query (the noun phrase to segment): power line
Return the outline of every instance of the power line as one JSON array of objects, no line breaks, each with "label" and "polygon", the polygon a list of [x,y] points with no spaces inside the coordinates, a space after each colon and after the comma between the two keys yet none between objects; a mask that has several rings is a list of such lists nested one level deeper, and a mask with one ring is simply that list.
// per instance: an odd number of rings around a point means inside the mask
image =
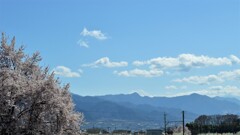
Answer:
[{"label": "power line", "polygon": [[180,123],[181,122],[182,123],[182,127],[183,135],[185,135],[185,113],[186,112],[182,111],[182,120],[178,121],[167,121],[167,115],[164,111],[164,131],[165,135],[167,134],[167,124],[174,122],[176,123],[179,122]]}]

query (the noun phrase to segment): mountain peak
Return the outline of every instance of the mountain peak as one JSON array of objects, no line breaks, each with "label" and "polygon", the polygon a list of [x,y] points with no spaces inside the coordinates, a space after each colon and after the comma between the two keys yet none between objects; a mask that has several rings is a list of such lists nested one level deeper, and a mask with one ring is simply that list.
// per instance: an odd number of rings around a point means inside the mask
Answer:
[{"label": "mountain peak", "polygon": [[189,95],[192,96],[204,96],[196,93],[193,93]]},{"label": "mountain peak", "polygon": [[141,96],[138,92],[134,92],[128,95],[135,96]]},{"label": "mountain peak", "polygon": [[[188,96],[199,97],[208,97],[208,96],[199,94],[197,93],[193,93]],[[209,97],[209,98],[210,98],[211,97]]]}]

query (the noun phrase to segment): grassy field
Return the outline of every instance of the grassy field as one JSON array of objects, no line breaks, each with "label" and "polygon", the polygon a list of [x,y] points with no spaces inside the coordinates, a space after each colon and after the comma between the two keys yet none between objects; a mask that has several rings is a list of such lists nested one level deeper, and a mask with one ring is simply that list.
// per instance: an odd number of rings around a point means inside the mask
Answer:
[{"label": "grassy field", "polygon": [[[222,134],[218,133],[213,133],[201,134],[198,135],[240,135],[240,132],[239,132],[235,134],[231,133],[226,133]],[[182,135],[182,133],[175,133],[172,135]]]},{"label": "grassy field", "polygon": [[235,134],[231,133],[217,134],[219,133],[212,133],[202,134],[198,134],[201,135],[240,135],[240,132],[239,132]]}]

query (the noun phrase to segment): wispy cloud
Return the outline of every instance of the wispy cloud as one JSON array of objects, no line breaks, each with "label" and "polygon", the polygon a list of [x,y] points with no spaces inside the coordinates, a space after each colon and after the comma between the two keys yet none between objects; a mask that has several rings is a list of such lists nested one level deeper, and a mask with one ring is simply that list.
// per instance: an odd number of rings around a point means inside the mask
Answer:
[{"label": "wispy cloud", "polygon": [[89,48],[89,46],[87,42],[81,39],[77,42],[81,47]]},{"label": "wispy cloud", "polygon": [[201,68],[211,66],[218,66],[227,65],[240,64],[240,60],[237,56],[231,55],[228,57],[211,57],[203,55],[197,56],[193,54],[181,54],[177,57],[162,57],[154,58],[149,60],[143,61],[135,61],[134,60],[133,65],[138,66],[146,65],[155,66],[164,69],[174,69],[182,71],[188,71],[193,68]]},{"label": "wispy cloud", "polygon": [[75,77],[80,77],[81,75],[79,74],[83,72],[80,70],[78,71],[80,72],[72,72],[70,68],[63,66],[57,66],[57,67],[53,69],[53,70],[55,74],[60,76],[72,78]]},{"label": "wispy cloud", "polygon": [[168,85],[164,87],[166,90],[183,90],[187,88],[187,86],[178,86],[172,85]]},{"label": "wispy cloud", "polygon": [[221,96],[222,97],[228,96],[232,97],[236,97],[236,96],[240,97],[240,88],[236,86],[232,86],[229,85],[225,86],[212,86],[206,89],[195,91],[192,92],[204,95],[207,95],[211,97]]},{"label": "wispy cloud", "polygon": [[215,75],[214,74],[205,76],[194,76],[186,77],[179,79],[172,80],[175,82],[185,82],[189,83],[202,85],[216,83],[223,82],[227,80],[232,80],[239,81],[240,79],[240,69],[236,69],[238,70],[228,71],[222,71]]},{"label": "wispy cloud", "polygon": [[189,83],[202,85],[214,83],[219,82],[223,82],[223,79],[216,75],[209,75],[207,76],[196,76],[186,77],[181,79],[177,79],[173,81],[176,82],[185,82]]},{"label": "wispy cloud", "polygon": [[226,86],[215,86],[209,87],[209,90],[205,91],[207,92],[202,94],[206,94],[212,96],[236,96],[240,97],[240,88],[236,86],[232,86],[228,85]]},{"label": "wispy cloud", "polygon": [[106,67],[110,68],[119,67],[123,67],[128,66],[128,62],[122,61],[118,62],[114,62],[110,61],[111,60],[107,57],[102,57],[104,58],[101,58],[92,63],[88,64],[85,64],[81,66],[87,67],[91,67],[95,68],[100,67]]},{"label": "wispy cloud", "polygon": [[85,27],[81,33],[82,36],[88,36],[93,37],[99,40],[106,40],[108,38],[105,34],[100,31],[102,30],[93,30],[91,31],[86,28]]},{"label": "wispy cloud", "polygon": [[221,97],[240,97],[240,88],[236,86],[226,85],[228,86],[223,86],[219,85],[221,86],[214,86],[208,87],[204,89],[200,89],[189,91],[181,92],[180,90],[178,93],[172,94],[174,93],[169,94],[161,95],[162,96],[172,97],[188,95],[196,93],[202,95],[206,95],[212,97],[220,96]]},{"label": "wispy cloud", "polygon": [[130,71],[124,70],[126,71],[119,71],[121,72],[117,71],[114,71],[114,73],[120,76],[129,77],[158,77],[163,75],[165,73],[161,70],[157,69],[144,70],[140,69],[134,69],[132,70],[128,70]]},{"label": "wispy cloud", "polygon": [[224,79],[230,80],[234,80],[239,81],[240,79],[240,69],[235,69],[237,70],[229,71],[220,71],[222,72],[218,73],[218,76]]}]

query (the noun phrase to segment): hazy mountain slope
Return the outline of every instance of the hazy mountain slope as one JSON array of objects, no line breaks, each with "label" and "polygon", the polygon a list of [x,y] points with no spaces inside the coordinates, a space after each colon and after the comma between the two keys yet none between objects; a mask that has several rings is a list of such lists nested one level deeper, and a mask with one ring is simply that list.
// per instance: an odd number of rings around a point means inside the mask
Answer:
[{"label": "hazy mountain slope", "polygon": [[240,105],[224,100],[218,100],[214,98],[210,98],[210,97],[197,94],[194,94],[183,96],[169,98],[165,97],[152,97],[154,98],[148,97],[142,97],[137,94],[138,93],[135,93],[127,95],[120,94],[122,95],[113,95],[99,96],[98,98],[114,102],[119,103],[129,102],[136,105],[146,104],[157,107],[172,108],[174,108],[188,111],[197,114],[218,114],[235,113],[239,113],[240,111]]},{"label": "hazy mountain slope", "polygon": [[104,120],[125,119],[131,120],[142,119],[136,112],[135,110],[129,109],[125,107],[112,102],[103,100],[96,97],[84,97],[73,94],[72,97],[75,104],[75,109],[80,112],[83,112],[86,120],[90,121],[95,120],[93,121],[100,120]]},{"label": "hazy mountain slope", "polygon": [[213,97],[218,100],[227,101],[240,105],[240,100],[239,100],[235,98],[219,97]]},{"label": "hazy mountain slope", "polygon": [[[142,104],[138,105],[130,103],[122,102],[116,103],[111,101],[107,101],[103,99],[96,97],[83,97],[72,93],[72,97],[75,104],[76,104],[75,109],[80,112],[83,112],[87,121],[102,121],[117,120],[138,121],[144,122],[145,121],[153,121],[158,122],[158,123],[163,121],[163,114],[165,111],[168,115],[168,120],[180,120],[181,118],[181,111],[183,110],[178,109],[174,109],[161,107],[151,106],[152,105]],[[198,116],[194,114],[186,111],[187,117],[185,118],[189,121],[193,120]]]},{"label": "hazy mountain slope", "polygon": [[85,97],[74,94],[72,94],[73,100],[76,105],[75,109],[80,112],[83,112],[85,116],[85,120],[94,122],[98,121],[107,122],[114,121],[121,125],[123,125],[130,121],[135,121],[134,125],[138,123],[138,122],[143,123],[150,122],[153,126],[155,122],[156,123],[161,124],[163,121],[163,116],[164,112],[167,113],[167,120],[172,121],[170,120],[177,121],[182,119],[181,111],[184,110],[185,112],[185,120],[188,122],[194,120],[198,116],[204,114],[221,114],[230,113],[239,114],[240,110],[240,105],[223,99],[209,98],[211,97],[195,94],[189,95],[169,98],[165,97],[141,97],[136,93],[125,95],[122,94],[120,95],[92,96],[94,97],[87,96]]}]

